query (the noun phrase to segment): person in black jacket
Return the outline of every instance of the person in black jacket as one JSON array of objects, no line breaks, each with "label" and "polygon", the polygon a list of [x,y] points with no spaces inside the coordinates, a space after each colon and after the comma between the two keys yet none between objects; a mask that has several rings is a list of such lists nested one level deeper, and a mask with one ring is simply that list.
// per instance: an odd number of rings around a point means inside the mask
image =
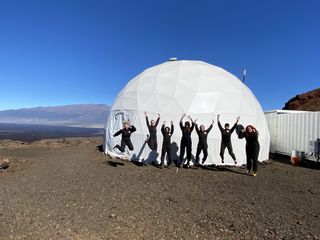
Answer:
[{"label": "person in black jacket", "polygon": [[168,168],[170,166],[172,162],[171,155],[171,138],[174,131],[174,128],[173,121],[171,121],[171,130],[169,127],[165,127],[165,122],[164,121],[161,130],[161,131],[163,135],[163,140],[161,158],[161,162],[160,167],[163,167],[164,165],[165,154],[167,154],[168,161],[167,164]]},{"label": "person in black jacket", "polygon": [[196,165],[199,165],[199,159],[201,151],[203,151],[203,156],[202,163],[203,165],[206,160],[208,155],[208,146],[207,139],[208,135],[212,128],[214,123],[214,120],[212,120],[212,122],[208,129],[206,130],[204,125],[201,125],[199,130],[198,125],[198,124],[195,125],[197,134],[198,134],[199,140],[197,148],[196,157]]},{"label": "person in black jacket", "polygon": [[153,120],[152,119],[150,123],[147,114],[147,112],[145,112],[146,121],[149,132],[150,135],[149,135],[147,140],[146,141],[151,150],[157,151],[158,146],[157,141],[157,127],[159,123],[160,119],[160,115],[158,112],[158,117],[156,121]]},{"label": "person in black jacket", "polygon": [[134,150],[134,148],[130,138],[132,133],[136,131],[136,129],[132,124],[131,126],[129,121],[123,123],[123,129],[120,130],[114,134],[114,137],[119,136],[120,134],[122,135],[121,144],[122,145],[118,145],[118,143],[114,148],[114,149],[116,148],[120,150],[118,151],[125,152],[125,148],[127,145],[130,151]]},{"label": "person in black jacket", "polygon": [[245,130],[242,130],[239,134],[239,138],[245,138],[246,140],[246,146],[247,166],[247,173],[250,174],[251,168],[252,165],[253,167],[253,174],[251,175],[256,176],[257,174],[257,163],[260,149],[260,145],[258,141],[258,132],[255,127],[251,126],[253,125],[248,125]]},{"label": "person in black jacket", "polygon": [[230,124],[226,123],[224,129],[221,125],[220,120],[219,122],[220,116],[221,115],[217,115],[218,124],[221,134],[222,138],[221,142],[220,153],[222,163],[224,163],[224,154],[225,148],[227,148],[230,155],[234,161],[235,164],[237,164],[236,158],[234,153],[233,152],[231,141],[231,135],[235,129],[240,119],[240,117],[238,116],[234,125],[231,129],[229,129],[229,125]]},{"label": "person in black jacket", "polygon": [[186,114],[183,114],[180,121],[180,125],[179,123],[182,133],[182,135],[180,147],[180,167],[183,166],[184,162],[184,158],[185,150],[187,151],[187,162],[186,167],[189,167],[192,155],[192,145],[191,134],[193,130],[195,125],[191,117],[189,115],[188,117],[191,122],[191,126],[189,121],[186,121],[184,125],[183,124],[183,120],[186,116]]}]

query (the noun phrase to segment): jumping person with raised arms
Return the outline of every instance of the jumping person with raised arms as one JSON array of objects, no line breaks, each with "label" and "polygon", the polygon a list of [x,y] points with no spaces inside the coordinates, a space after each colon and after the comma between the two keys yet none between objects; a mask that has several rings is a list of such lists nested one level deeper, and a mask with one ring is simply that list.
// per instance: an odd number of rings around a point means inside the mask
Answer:
[{"label": "jumping person with raised arms", "polygon": [[184,158],[185,150],[187,153],[187,162],[186,167],[189,167],[192,155],[192,145],[191,134],[193,130],[195,125],[191,117],[189,115],[188,117],[191,122],[191,125],[189,121],[186,121],[184,125],[183,124],[183,120],[186,116],[186,114],[183,114],[180,121],[179,125],[182,132],[182,135],[180,147],[180,167],[183,166],[184,162]]},{"label": "jumping person with raised arms", "polygon": [[234,161],[235,164],[237,164],[236,158],[234,152],[233,154],[233,150],[231,142],[231,136],[237,125],[240,119],[239,115],[236,120],[236,122],[231,129],[229,129],[229,125],[227,122],[224,126],[224,129],[221,125],[220,120],[220,115],[218,114],[217,116],[218,126],[220,130],[222,139],[221,138],[220,154],[222,163],[224,163],[224,154],[225,148],[227,148],[230,156],[231,156]]},{"label": "jumping person with raised arms", "polygon": [[174,131],[174,128],[173,121],[171,121],[171,128],[167,126],[165,126],[166,122],[164,120],[162,127],[161,126],[161,131],[163,135],[163,142],[162,147],[161,160],[160,167],[162,168],[164,165],[164,161],[166,154],[168,159],[167,164],[168,168],[170,166],[172,162],[171,155],[171,138]]},{"label": "jumping person with raised arms", "polygon": [[157,140],[157,127],[159,123],[160,119],[160,115],[158,112],[158,117],[156,121],[155,120],[151,120],[151,122],[149,122],[149,118],[148,117],[147,112],[145,112],[146,122],[149,132],[150,135],[149,135],[147,140],[145,141],[147,142],[150,149],[156,151],[157,151],[158,147]]},{"label": "jumping person with raised arms", "polygon": [[214,120],[212,120],[212,122],[208,129],[207,128],[206,130],[204,125],[200,125],[200,130],[198,126],[195,119],[195,124],[197,135],[198,133],[199,140],[197,148],[196,157],[196,165],[199,165],[199,159],[201,151],[203,151],[202,165],[206,161],[208,154],[208,146],[207,139],[208,135],[212,128],[214,123]]}]

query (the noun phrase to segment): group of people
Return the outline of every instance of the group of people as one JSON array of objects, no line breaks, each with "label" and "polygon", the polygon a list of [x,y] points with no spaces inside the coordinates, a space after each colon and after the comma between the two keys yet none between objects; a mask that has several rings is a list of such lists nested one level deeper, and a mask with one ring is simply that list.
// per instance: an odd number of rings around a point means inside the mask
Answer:
[{"label": "group of people", "polygon": [[[257,164],[259,152],[258,132],[255,127],[249,125],[245,128],[241,125],[237,125],[241,117],[237,117],[236,121],[232,127],[227,123],[222,127],[220,120],[220,115],[217,115],[218,126],[221,133],[221,139],[220,152],[221,162],[224,163],[224,154],[226,147],[235,164],[237,164],[236,156],[233,152],[231,140],[231,136],[235,129],[237,129],[239,139],[245,138],[246,140],[247,173],[250,174],[253,167],[252,175],[256,177],[257,171]],[[195,166],[200,166],[200,154],[203,153],[202,164],[204,164],[208,156],[208,146],[207,139],[214,123],[214,119],[207,129],[202,125],[198,126],[196,118],[194,121],[190,116],[183,114],[180,120],[179,124],[182,134],[180,145],[180,152],[179,161],[177,164],[178,168],[183,166],[189,168],[192,156],[192,142],[191,135],[195,127],[199,139],[198,142],[195,161]],[[172,164],[171,153],[171,138],[174,132],[174,125],[172,120],[170,126],[166,126],[166,122],[164,121],[161,128],[161,132],[163,136],[161,155],[161,162],[159,167],[163,168],[165,157],[167,157],[167,164],[168,168]],[[122,135],[121,144],[115,146],[119,151],[124,152],[126,146],[132,151],[134,148],[130,138],[131,134],[136,131],[136,128],[127,121],[123,123],[123,128],[114,134],[114,137]],[[158,114],[158,119],[149,121],[149,117],[145,111],[146,122],[149,132],[146,142],[151,150],[158,152],[157,133],[157,128],[160,121],[160,114]],[[185,118],[189,119],[184,122]],[[185,160],[185,152],[186,154],[186,163]]]}]

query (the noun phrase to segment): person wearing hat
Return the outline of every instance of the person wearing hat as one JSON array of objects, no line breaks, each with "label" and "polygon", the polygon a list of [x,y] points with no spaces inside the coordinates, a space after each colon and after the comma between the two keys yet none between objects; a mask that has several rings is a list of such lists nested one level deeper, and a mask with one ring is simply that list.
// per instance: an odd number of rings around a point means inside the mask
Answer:
[{"label": "person wearing hat", "polygon": [[123,129],[120,130],[113,135],[113,137],[119,136],[120,134],[122,135],[121,144],[122,145],[117,144],[114,148],[115,149],[116,147],[119,151],[124,152],[125,152],[125,147],[127,146],[131,151],[135,149],[134,148],[130,138],[132,133],[136,131],[136,129],[132,124],[131,126],[130,121],[124,121],[123,124]]}]

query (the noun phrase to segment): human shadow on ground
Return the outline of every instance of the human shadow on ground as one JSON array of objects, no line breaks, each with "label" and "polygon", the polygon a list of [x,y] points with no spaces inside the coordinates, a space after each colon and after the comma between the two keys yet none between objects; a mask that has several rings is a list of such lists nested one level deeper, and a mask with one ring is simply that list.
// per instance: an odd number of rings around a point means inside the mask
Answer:
[{"label": "human shadow on ground", "polygon": [[238,167],[237,170],[226,166],[219,166],[212,164],[214,165],[203,165],[199,166],[201,169],[213,171],[220,172],[224,172],[224,171],[233,173],[243,175],[248,175],[247,173],[238,171],[239,169]]},{"label": "human shadow on ground", "polygon": [[104,149],[102,144],[97,146],[96,145],[96,150],[98,150],[100,152],[104,152]]},{"label": "human shadow on ground", "polygon": [[113,167],[124,166],[125,166],[125,164],[121,162],[118,162],[109,160],[104,162],[103,163]]},{"label": "human shadow on ground", "polygon": [[154,166],[156,166],[156,161],[159,155],[159,153],[154,150],[151,151],[146,159],[141,159],[141,156],[147,144],[146,142],[145,142],[140,149],[138,153],[139,154],[134,153],[131,158],[131,162],[135,165],[141,167],[149,165]]}]

